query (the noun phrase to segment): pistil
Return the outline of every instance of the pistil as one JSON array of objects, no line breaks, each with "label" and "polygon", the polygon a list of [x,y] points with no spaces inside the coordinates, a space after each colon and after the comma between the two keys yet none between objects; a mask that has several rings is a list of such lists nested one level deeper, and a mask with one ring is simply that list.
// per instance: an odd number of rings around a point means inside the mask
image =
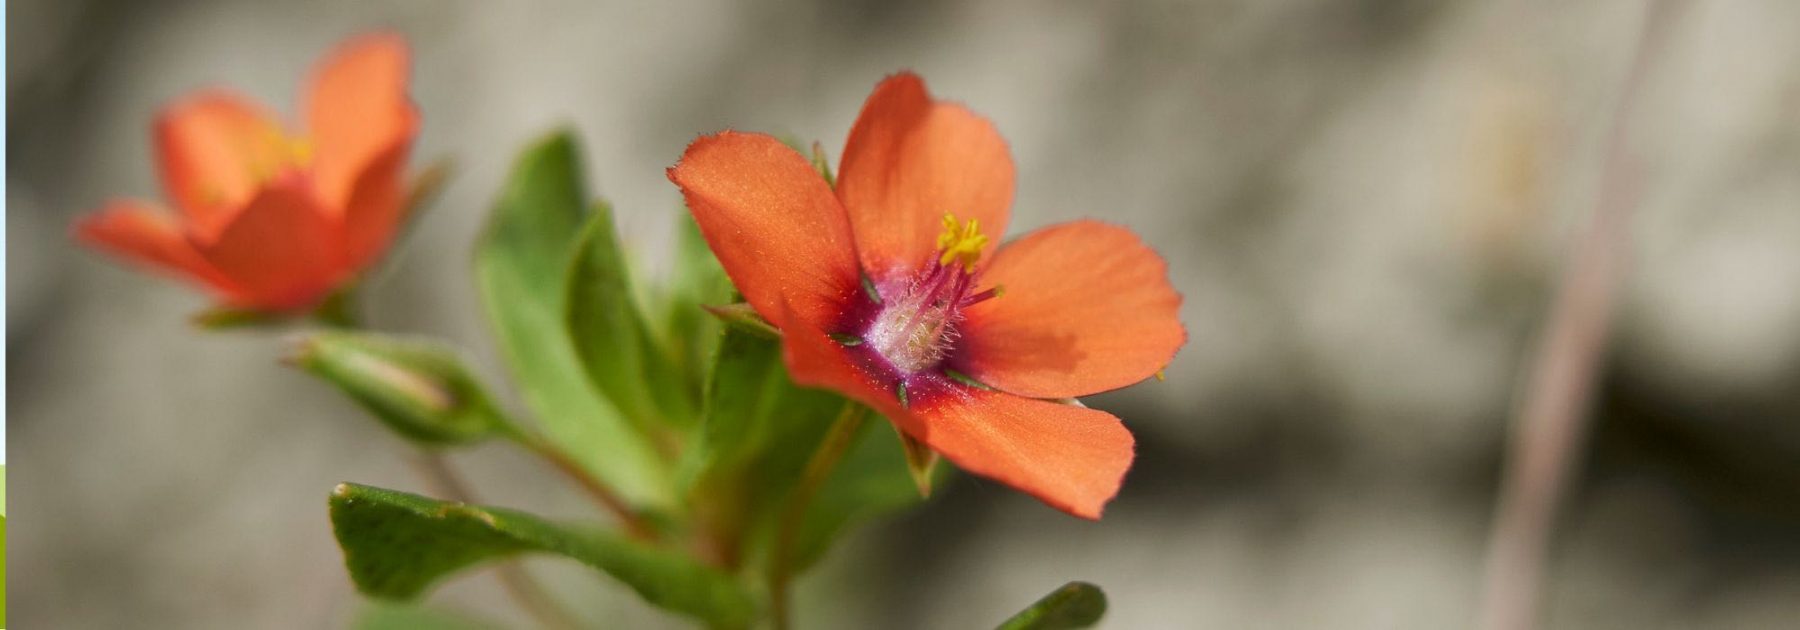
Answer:
[{"label": "pistil", "polygon": [[958,336],[956,325],[961,316],[961,308],[999,295],[998,287],[969,296],[970,289],[975,285],[976,263],[987,241],[975,220],[960,225],[951,215],[945,215],[945,231],[938,239],[938,255],[921,274],[903,290],[887,295],[878,303],[882,309],[862,337],[884,358],[897,369],[910,374],[930,369],[938,365],[952,348]]}]

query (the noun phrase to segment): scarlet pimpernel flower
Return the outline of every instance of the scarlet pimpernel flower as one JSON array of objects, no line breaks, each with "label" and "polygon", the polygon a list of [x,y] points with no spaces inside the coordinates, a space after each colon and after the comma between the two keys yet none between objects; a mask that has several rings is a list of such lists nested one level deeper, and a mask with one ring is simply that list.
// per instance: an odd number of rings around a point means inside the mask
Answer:
[{"label": "scarlet pimpernel flower", "polygon": [[1160,372],[1186,340],[1177,315],[1181,297],[1169,284],[1164,260],[1127,229],[1088,219],[1047,227],[1004,244],[997,242],[1010,217],[1015,171],[1007,146],[991,123],[958,104],[934,101],[917,75],[901,74],[885,79],[868,99],[847,140],[835,186],[798,153],[769,135],[728,131],[696,140],[669,173],[725,270],[750,306],[782,332],[785,361],[795,382],[838,391],[879,411],[908,435],[972,473],[999,480],[1076,516],[1097,519],[1119,488],[1134,455],[1134,438],[1115,416],[1077,404],[1071,398],[1128,386]]},{"label": "scarlet pimpernel flower", "polygon": [[143,267],[202,285],[225,306],[264,312],[298,311],[314,307],[379,257],[392,240],[406,212],[405,165],[420,117],[407,95],[409,52],[403,39],[390,33],[353,37],[330,54],[313,70],[301,127],[292,131],[270,112],[228,90],[202,90],[163,109],[154,124],[155,149],[165,193],[178,213],[167,212],[148,201],[116,199],[76,225],[77,238]]}]

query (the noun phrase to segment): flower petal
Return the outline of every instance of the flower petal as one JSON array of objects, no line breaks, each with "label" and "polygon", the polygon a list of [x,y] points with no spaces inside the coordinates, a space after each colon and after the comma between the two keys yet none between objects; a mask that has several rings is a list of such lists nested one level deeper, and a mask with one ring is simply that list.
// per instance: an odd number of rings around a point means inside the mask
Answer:
[{"label": "flower petal", "polygon": [[197,93],[162,110],[155,123],[155,143],[166,193],[186,216],[192,233],[203,241],[210,241],[256,192],[258,187],[290,161],[290,149],[277,118],[250,102],[226,91],[210,90]]},{"label": "flower petal", "polygon": [[[978,219],[984,234],[1003,235],[1012,202],[1015,170],[1008,148],[993,124],[958,104],[933,101],[920,78],[907,72],[885,79],[869,97],[846,142],[835,191],[850,214],[863,266],[879,279],[919,269],[935,249],[944,214],[952,213],[960,220]],[[982,255],[992,253],[993,244]]]},{"label": "flower petal", "polygon": [[914,435],[965,471],[991,478],[1035,496],[1051,506],[1083,518],[1099,520],[1105,504],[1115,496],[1134,457],[1134,438],[1118,419],[1110,414],[1074,404],[1055,403],[958,385],[947,385],[944,396],[929,391],[914,393],[912,411],[925,425],[924,435]]},{"label": "flower petal", "polygon": [[379,257],[390,245],[409,208],[405,207],[408,192],[405,187],[403,176],[408,150],[407,143],[396,143],[380,155],[363,171],[352,189],[343,218],[343,243],[346,268],[353,271],[359,271]]},{"label": "flower petal", "polygon": [[848,220],[829,187],[807,159],[768,135],[727,131],[695,140],[667,175],[681,190],[704,237],[740,293],[763,317],[783,328],[787,310],[821,328],[836,324],[850,296],[859,289],[859,274]]},{"label": "flower petal", "polygon": [[876,372],[858,366],[852,352],[809,325],[795,324],[783,330],[784,357],[792,378],[801,385],[833,389],[874,408],[906,433],[922,441],[966,471],[1005,483],[1075,516],[1098,520],[1105,505],[1117,492],[1134,456],[1134,439],[1115,416],[1076,405],[1053,403],[970,387],[940,378],[915,379],[909,407],[901,405],[890,385],[881,382]]},{"label": "flower petal", "polygon": [[88,245],[107,251],[148,269],[193,282],[222,295],[229,295],[235,292],[233,285],[209,265],[194,248],[172,216],[145,203],[131,200],[111,201],[97,213],[83,218],[74,226],[77,238]]},{"label": "flower petal", "polygon": [[403,38],[393,33],[379,33],[355,37],[338,46],[314,71],[306,108],[307,125],[313,144],[313,171],[321,202],[333,212],[344,212],[362,173],[396,145],[409,146],[419,124],[419,114],[407,95],[410,53]]},{"label": "flower petal", "polygon": [[783,357],[793,381],[801,386],[828,388],[870,406],[909,433],[922,434],[925,427],[903,408],[895,394],[896,383],[885,382],[878,371],[859,364],[847,347],[831,339],[819,328],[791,314],[787,314],[790,324],[782,329]]},{"label": "flower petal", "polygon": [[1185,341],[1187,335],[1177,316],[1182,297],[1170,286],[1164,260],[1127,229],[1085,219],[1038,230],[1002,247],[981,276],[983,285],[1004,287],[1004,294],[968,307],[958,328],[962,336],[951,360],[952,367],[986,384],[1014,394],[1038,398],[1060,398],[1086,395],[1130,385],[1162,370]]},{"label": "flower petal", "polygon": [[212,242],[199,244],[200,254],[217,269],[242,289],[242,296],[233,306],[275,311],[296,309],[317,304],[341,277],[336,233],[300,179],[293,178],[264,188]]}]

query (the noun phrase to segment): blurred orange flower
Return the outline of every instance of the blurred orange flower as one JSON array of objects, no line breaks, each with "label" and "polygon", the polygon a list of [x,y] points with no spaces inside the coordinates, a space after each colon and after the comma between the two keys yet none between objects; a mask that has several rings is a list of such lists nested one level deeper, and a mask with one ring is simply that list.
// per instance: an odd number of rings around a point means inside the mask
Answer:
[{"label": "blurred orange flower", "polygon": [[782,331],[786,362],[796,383],[831,388],[876,409],[906,433],[970,472],[1001,481],[1074,515],[1097,520],[1134,458],[1134,439],[1117,418],[1067,399],[1123,387],[1150,377],[1168,363],[1186,338],[1164,261],[1131,232],[1105,223],[1084,220],[1048,227],[1001,246],[986,235],[1002,233],[1009,217],[1015,171],[1007,146],[991,123],[957,104],[933,101],[919,77],[903,73],[883,81],[871,95],[848,138],[835,188],[804,157],[769,135],[726,131],[694,141],[668,175],[680,188],[707,241],[750,306]]},{"label": "blurred orange flower", "polygon": [[272,113],[228,91],[204,89],[162,110],[154,125],[156,152],[165,192],[180,214],[171,214],[146,201],[116,199],[75,225],[79,240],[152,270],[200,284],[228,307],[270,312],[309,309],[378,258],[392,240],[405,212],[404,168],[420,117],[407,95],[409,52],[403,39],[393,34],[370,34],[341,43],[313,72],[304,113],[304,128],[292,134]]}]

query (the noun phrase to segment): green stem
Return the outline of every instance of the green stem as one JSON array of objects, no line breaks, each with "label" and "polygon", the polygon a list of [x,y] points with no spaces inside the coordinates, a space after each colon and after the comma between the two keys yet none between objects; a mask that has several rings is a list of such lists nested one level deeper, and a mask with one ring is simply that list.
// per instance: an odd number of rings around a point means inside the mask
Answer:
[{"label": "green stem", "polygon": [[[516,560],[505,560],[494,565],[497,578],[506,592],[518,605],[543,626],[552,630],[573,630],[582,626],[579,619],[565,608]],[[463,503],[476,503],[474,495],[441,452],[420,448],[417,468],[436,494],[447,499]],[[328,327],[356,330],[362,328],[355,311],[355,285],[350,285],[332,294],[312,315],[318,322]],[[522,435],[520,431],[513,429],[508,433]]]},{"label": "green stem", "polygon": [[564,450],[540,436],[519,430],[509,433],[515,443],[543,459],[559,472],[571,480],[595,501],[602,509],[615,515],[627,531],[633,536],[643,540],[652,540],[656,535],[645,519],[609,486],[596,477]]},{"label": "green stem", "polygon": [[780,521],[769,576],[770,610],[774,629],[783,630],[789,629],[789,584],[792,578],[794,545],[811,503],[854,442],[868,415],[867,408],[853,401],[847,402],[806,465],[801,477],[789,497]]}]

